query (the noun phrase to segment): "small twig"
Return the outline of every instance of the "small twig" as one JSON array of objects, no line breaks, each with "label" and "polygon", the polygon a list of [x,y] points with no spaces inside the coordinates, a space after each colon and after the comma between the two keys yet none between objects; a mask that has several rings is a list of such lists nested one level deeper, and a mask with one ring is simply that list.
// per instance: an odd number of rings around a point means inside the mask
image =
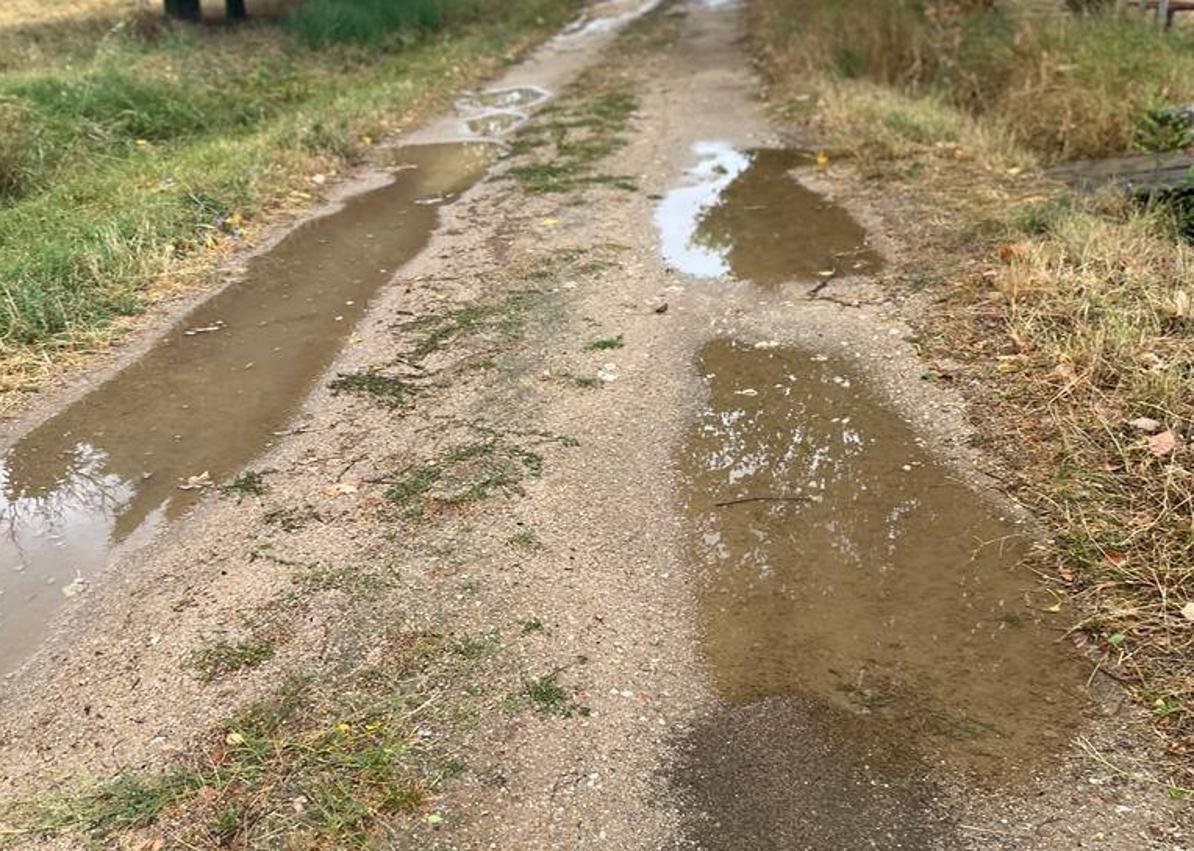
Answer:
[{"label": "small twig", "polygon": [[362,454],[351,460],[338,474],[335,479],[336,482],[340,482],[345,474],[346,475],[356,464],[365,459],[369,456],[366,454]]},{"label": "small twig", "polygon": [[713,503],[715,507],[724,507],[747,503],[760,502],[805,502],[810,501],[808,497],[759,496],[758,496],[755,496],[717,502]]}]

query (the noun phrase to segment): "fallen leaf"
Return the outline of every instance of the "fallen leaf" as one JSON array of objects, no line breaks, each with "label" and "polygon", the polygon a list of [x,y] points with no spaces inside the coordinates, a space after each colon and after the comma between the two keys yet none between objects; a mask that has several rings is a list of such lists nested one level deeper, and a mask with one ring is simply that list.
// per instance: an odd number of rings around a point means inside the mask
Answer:
[{"label": "fallen leaf", "polygon": [[818,151],[815,159],[817,166],[824,167],[828,165],[829,161],[829,156],[823,151]]},{"label": "fallen leaf", "polygon": [[1172,454],[1178,447],[1178,439],[1172,430],[1167,430],[1146,438],[1147,445],[1150,452],[1159,457],[1163,457]]},{"label": "fallen leaf", "polygon": [[325,494],[329,496],[349,495],[358,493],[358,486],[352,482],[339,482],[328,485],[324,490]]},{"label": "fallen leaf", "polygon": [[183,483],[179,485],[179,489],[184,490],[193,490],[202,489],[208,487],[212,484],[209,472],[205,470],[202,474],[189,476]]},{"label": "fallen leaf", "polygon": [[1156,432],[1162,427],[1162,423],[1154,419],[1147,417],[1140,417],[1130,421],[1129,425],[1142,432],[1151,434]]},{"label": "fallen leaf", "polygon": [[1185,604],[1181,610],[1182,615],[1186,620],[1194,621],[1194,600]]},{"label": "fallen leaf", "polygon": [[541,225],[548,227],[554,227],[560,223],[560,219],[553,217],[547,217],[542,220]]},{"label": "fallen leaf", "polygon": [[1061,610],[1061,603],[1054,603],[1054,604],[1045,608],[1044,611],[1051,613],[1059,613]]}]

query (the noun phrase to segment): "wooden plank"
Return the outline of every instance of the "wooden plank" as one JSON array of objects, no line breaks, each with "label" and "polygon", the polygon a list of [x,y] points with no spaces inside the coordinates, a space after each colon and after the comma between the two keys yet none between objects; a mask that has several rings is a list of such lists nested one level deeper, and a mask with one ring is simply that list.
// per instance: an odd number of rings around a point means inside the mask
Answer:
[{"label": "wooden plank", "polygon": [[1136,194],[1147,194],[1172,191],[1187,183],[1194,164],[1194,157],[1184,152],[1166,154],[1134,156],[1096,160],[1077,161],[1054,167],[1046,173],[1081,192],[1093,192],[1107,186],[1116,186]]}]

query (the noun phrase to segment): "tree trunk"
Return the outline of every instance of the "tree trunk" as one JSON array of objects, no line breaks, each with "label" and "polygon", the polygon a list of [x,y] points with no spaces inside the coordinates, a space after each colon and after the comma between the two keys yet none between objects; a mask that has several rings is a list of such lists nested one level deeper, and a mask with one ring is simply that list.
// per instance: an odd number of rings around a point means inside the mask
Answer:
[{"label": "tree trunk", "polygon": [[186,20],[198,20],[200,17],[200,5],[199,0],[165,0],[165,13],[170,17]]},{"label": "tree trunk", "polygon": [[245,0],[226,0],[226,16],[227,20],[238,20],[246,18]]}]

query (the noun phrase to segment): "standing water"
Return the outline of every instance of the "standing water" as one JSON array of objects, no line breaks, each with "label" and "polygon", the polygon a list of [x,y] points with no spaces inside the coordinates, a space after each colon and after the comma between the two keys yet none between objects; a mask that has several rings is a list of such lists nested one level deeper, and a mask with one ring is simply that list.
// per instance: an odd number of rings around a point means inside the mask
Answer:
[{"label": "standing water", "polygon": [[195,308],[150,350],[111,379],[21,439],[0,462],[0,505],[7,531],[0,545],[0,673],[14,669],[46,637],[49,620],[67,597],[80,591],[120,544],[153,529],[195,503],[201,491],[179,489],[188,482],[223,482],[266,448],[328,366],[366,306],[367,300],[427,243],[438,221],[437,207],[465,190],[483,175],[494,153],[488,145],[456,144],[400,148],[396,179],[387,185],[351,198],[338,211],[303,224],[268,252],[251,260],[243,278]]},{"label": "standing water", "polygon": [[770,287],[793,280],[820,280],[876,271],[881,265],[881,257],[868,246],[865,230],[843,209],[802,185],[792,174],[795,169],[813,161],[807,152],[789,149],[761,149],[742,151],[720,142],[700,142],[692,149],[699,159],[682,184],[668,192],[654,211],[665,262],[684,273],[699,277],[731,277]]},{"label": "standing water", "polygon": [[1047,623],[1049,603],[1017,565],[1029,544],[1025,534],[920,447],[901,417],[879,405],[849,365],[796,349],[765,350],[719,339],[702,349],[697,363],[710,395],[678,458],[692,532],[689,556],[700,569],[699,610],[713,684],[730,709],[690,741],[679,783],[727,828],[726,840],[707,847],[772,847],[753,831],[821,831],[822,847],[842,847],[885,832],[902,840],[881,847],[921,847],[937,828],[919,804],[918,766],[946,766],[952,773],[992,786],[1028,777],[1071,739],[1080,720],[1085,676],[1076,654]]}]

